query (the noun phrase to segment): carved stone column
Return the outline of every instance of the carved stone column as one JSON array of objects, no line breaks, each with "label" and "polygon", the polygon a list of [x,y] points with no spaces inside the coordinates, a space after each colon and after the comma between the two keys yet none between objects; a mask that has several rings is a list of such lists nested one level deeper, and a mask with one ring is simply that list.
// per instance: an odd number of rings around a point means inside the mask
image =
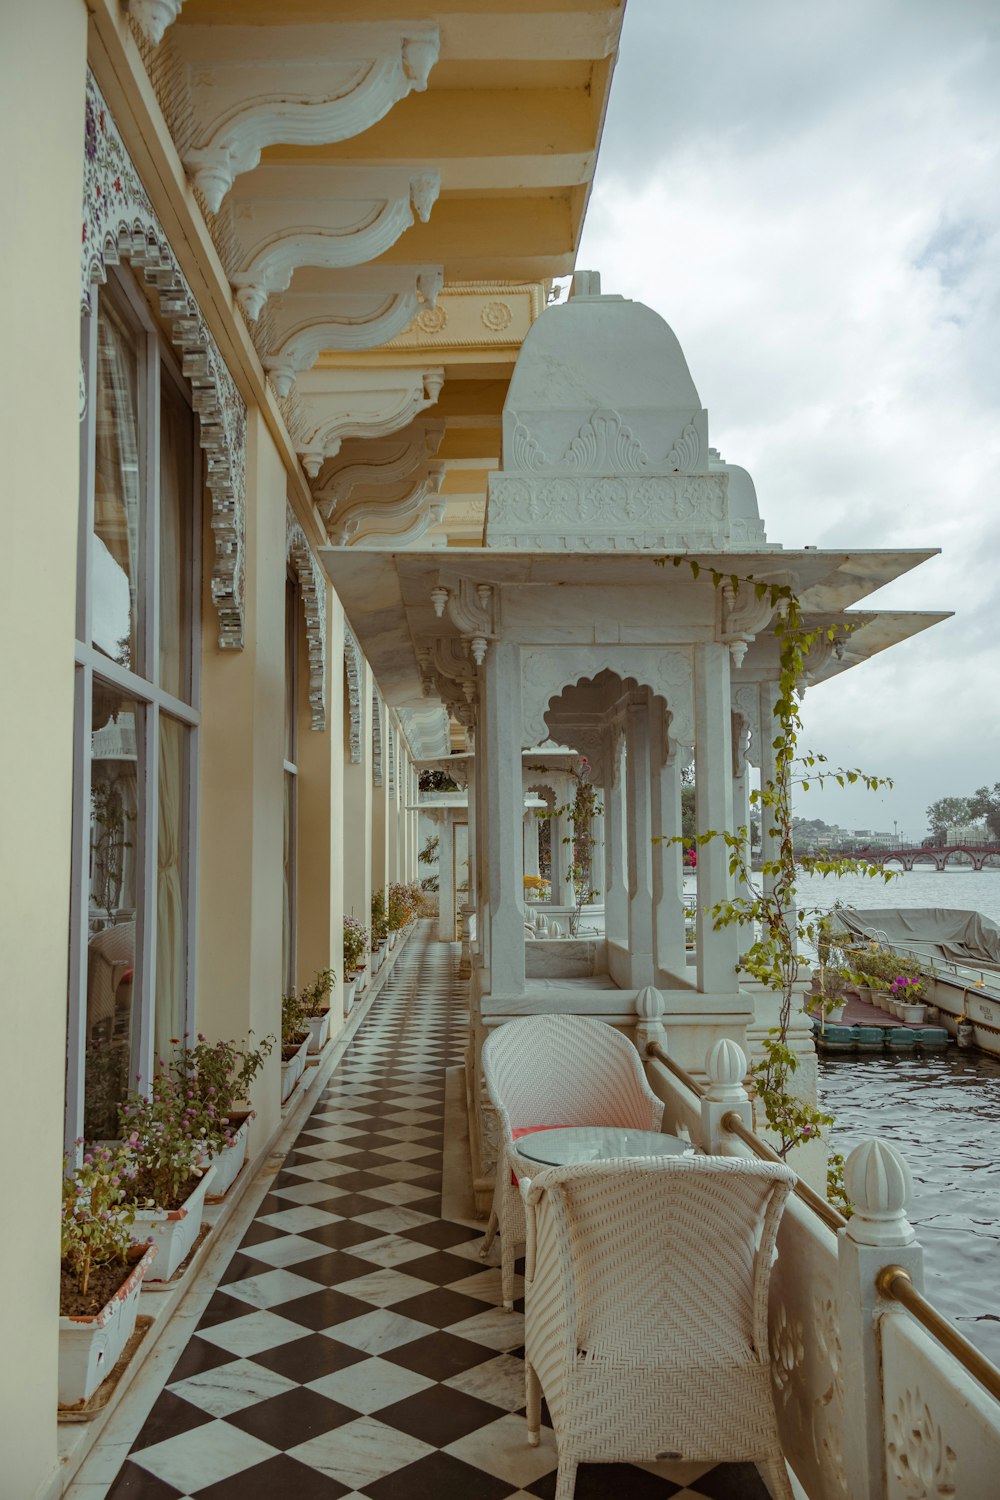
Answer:
[{"label": "carved stone column", "polygon": [[656,970],[683,983],[687,981],[683,891],[683,853],[681,845],[668,842],[682,831],[681,808],[682,769],[691,747],[670,745],[662,704],[655,698],[650,705],[652,762],[651,803],[652,834],[663,841],[652,847],[654,955]]},{"label": "carved stone column", "polygon": [[[733,829],[733,802],[729,650],[725,644],[699,644],[694,650],[696,807],[696,823],[699,831]],[[730,878],[728,873],[729,851],[722,838],[715,838],[699,847],[697,871],[697,962],[699,991],[716,994],[734,994],[738,988],[737,975],[740,929],[734,925],[716,931],[706,909],[728,899]]]},{"label": "carved stone column", "polygon": [[650,710],[646,701],[629,704],[626,715],[627,839],[628,874],[628,938],[630,954],[631,983],[637,987],[653,984],[653,880],[651,802]]},{"label": "carved stone column", "polygon": [[605,899],[604,883],[605,879],[605,820],[604,809],[606,798],[604,787],[596,788],[597,802],[591,823],[590,886],[596,892],[595,899],[601,902]]},{"label": "carved stone column", "polygon": [[608,746],[605,763],[609,770],[606,780],[605,823],[605,929],[608,940],[625,946],[628,937],[627,894],[625,881],[624,798],[623,739],[617,727],[612,725],[608,733]]},{"label": "carved stone column", "polygon": [[531,808],[525,810],[523,824],[524,870],[525,877],[539,875],[539,825],[535,810]]},{"label": "carved stone column", "polygon": [[[573,824],[567,812],[557,812],[551,822],[551,868],[550,872],[551,894],[550,898],[553,905],[573,904],[575,897],[570,870],[573,862]],[[570,794],[564,785],[556,790],[556,807],[561,808],[568,805]]]},{"label": "carved stone column", "polygon": [[451,943],[455,940],[455,927],[454,922],[455,900],[454,829],[453,817],[442,809],[439,827],[439,917],[438,924],[440,941]]},{"label": "carved stone column", "polygon": [[492,994],[523,994],[525,978],[522,843],[523,787],[522,782],[520,650],[514,645],[497,641],[487,654],[485,665],[485,721],[480,723],[480,739],[485,738],[488,748],[488,780],[485,792],[489,827],[487,851],[488,883],[490,990]]}]

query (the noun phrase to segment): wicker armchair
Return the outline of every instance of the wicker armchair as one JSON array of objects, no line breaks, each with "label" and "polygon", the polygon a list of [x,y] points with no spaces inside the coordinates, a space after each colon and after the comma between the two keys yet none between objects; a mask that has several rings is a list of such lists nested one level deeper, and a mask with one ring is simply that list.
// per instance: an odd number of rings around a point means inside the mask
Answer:
[{"label": "wicker armchair", "polygon": [[603,1125],[659,1131],[664,1106],[649,1087],[639,1055],[628,1038],[605,1023],[575,1016],[543,1015],[509,1021],[490,1033],[482,1049],[482,1064],[487,1091],[499,1117],[500,1151],[498,1155],[493,1208],[481,1251],[485,1259],[499,1228],[502,1254],[502,1296],[505,1309],[513,1308],[515,1246],[525,1238],[524,1210],[514,1177],[531,1176],[538,1166],[518,1156],[514,1132],[529,1127],[587,1125]]},{"label": "wicker armchair", "polygon": [[663,1157],[548,1168],[521,1184],[527,1207],[525,1362],[529,1443],[538,1445],[541,1394],[548,1404],[560,1456],[555,1500],[572,1500],[577,1466],[580,1462],[753,1461],[760,1467],[778,1500],[792,1500],[772,1401],[767,1330],[768,1288],[779,1220],[795,1174],[783,1164],[710,1157]]}]

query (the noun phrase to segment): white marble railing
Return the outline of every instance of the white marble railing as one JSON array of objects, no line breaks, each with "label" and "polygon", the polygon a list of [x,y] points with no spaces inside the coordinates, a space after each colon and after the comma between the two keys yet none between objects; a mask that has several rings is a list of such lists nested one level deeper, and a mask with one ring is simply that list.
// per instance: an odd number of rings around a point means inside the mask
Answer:
[{"label": "white marble railing", "polygon": [[[802,1198],[790,1197],[782,1222],[770,1294],[770,1345],[775,1401],[786,1458],[808,1500],[944,1500],[948,1497],[985,1497],[1000,1492],[1000,1402],[913,1315],[880,1291],[875,1281],[887,1266],[901,1266],[918,1292],[922,1284],[922,1252],[905,1214],[912,1184],[907,1163],[885,1142],[867,1141],[850,1154],[845,1180],[855,1213],[836,1233]],[[717,1042],[705,1060],[709,1089],[690,1086],[655,1058],[646,1062],[650,1084],[665,1103],[664,1129],[686,1128],[695,1144],[714,1153],[749,1156],[755,1153],[723,1123],[734,1112],[749,1124],[750,1104],[742,1085],[747,1059],[734,1042]],[[637,1042],[641,1050],[664,1037],[648,1004],[637,1017]],[[1000,1373],[987,1366],[984,1378],[1000,1384]]]}]

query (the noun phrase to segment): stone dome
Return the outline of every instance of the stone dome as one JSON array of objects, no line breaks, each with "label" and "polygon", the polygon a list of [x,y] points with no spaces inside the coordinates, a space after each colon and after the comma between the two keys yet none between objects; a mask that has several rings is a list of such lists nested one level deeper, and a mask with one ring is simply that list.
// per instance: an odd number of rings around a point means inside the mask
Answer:
[{"label": "stone dome", "polygon": [[596,413],[616,418],[627,447],[631,438],[634,470],[645,472],[707,472],[707,420],[679,342],[663,318],[651,308],[617,295],[575,298],[547,309],[529,330],[516,363],[504,409],[504,470],[537,469],[542,462],[547,472],[603,472],[598,451],[592,452],[598,466],[585,462],[593,450],[586,443],[574,450],[574,441]]}]

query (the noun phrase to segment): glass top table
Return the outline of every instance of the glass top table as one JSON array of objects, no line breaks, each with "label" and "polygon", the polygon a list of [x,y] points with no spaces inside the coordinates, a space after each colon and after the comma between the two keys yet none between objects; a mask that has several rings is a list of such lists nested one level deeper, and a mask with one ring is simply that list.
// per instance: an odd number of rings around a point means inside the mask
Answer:
[{"label": "glass top table", "polygon": [[689,1141],[673,1135],[630,1128],[595,1126],[576,1126],[534,1131],[519,1137],[514,1143],[514,1149],[522,1158],[544,1165],[565,1165],[623,1158],[666,1156],[694,1156],[696,1152]]}]

